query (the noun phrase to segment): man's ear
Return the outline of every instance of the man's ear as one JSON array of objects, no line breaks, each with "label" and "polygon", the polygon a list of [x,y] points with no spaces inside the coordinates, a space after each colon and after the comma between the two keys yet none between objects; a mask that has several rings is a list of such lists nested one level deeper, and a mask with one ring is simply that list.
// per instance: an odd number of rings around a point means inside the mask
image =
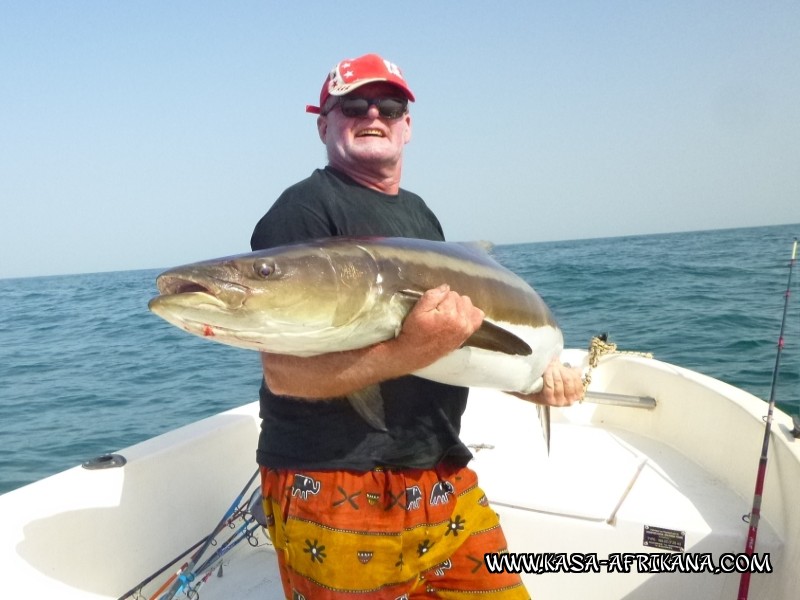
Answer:
[{"label": "man's ear", "polygon": [[317,122],[318,134],[322,142],[326,144],[327,126],[327,118],[321,115],[317,117]]}]

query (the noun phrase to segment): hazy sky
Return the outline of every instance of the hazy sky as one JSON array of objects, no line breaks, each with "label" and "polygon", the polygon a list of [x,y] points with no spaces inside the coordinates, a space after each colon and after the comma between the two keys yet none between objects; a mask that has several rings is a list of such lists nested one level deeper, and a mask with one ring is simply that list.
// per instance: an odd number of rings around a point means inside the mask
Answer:
[{"label": "hazy sky", "polygon": [[0,0],[0,277],[164,267],[248,250],[252,227],[283,189],[326,162],[313,117],[304,112],[305,103],[316,103],[324,76],[339,59],[376,51],[401,66],[418,100],[412,107],[413,139],[406,152],[403,186],[422,195],[440,217],[449,239],[512,243],[800,222],[800,4],[796,0],[521,2],[417,1],[394,2],[88,1]]}]

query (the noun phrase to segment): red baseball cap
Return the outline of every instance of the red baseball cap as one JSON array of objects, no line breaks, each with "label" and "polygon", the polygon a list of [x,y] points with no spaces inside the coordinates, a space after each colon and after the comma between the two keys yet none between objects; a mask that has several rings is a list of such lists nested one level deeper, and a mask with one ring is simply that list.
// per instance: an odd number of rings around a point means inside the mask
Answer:
[{"label": "red baseball cap", "polygon": [[320,114],[321,110],[330,96],[343,96],[363,85],[374,82],[388,82],[401,90],[408,100],[413,102],[415,98],[402,75],[401,68],[376,54],[367,54],[358,58],[341,60],[331,71],[324,82],[320,95],[319,106],[306,105],[306,112]]}]

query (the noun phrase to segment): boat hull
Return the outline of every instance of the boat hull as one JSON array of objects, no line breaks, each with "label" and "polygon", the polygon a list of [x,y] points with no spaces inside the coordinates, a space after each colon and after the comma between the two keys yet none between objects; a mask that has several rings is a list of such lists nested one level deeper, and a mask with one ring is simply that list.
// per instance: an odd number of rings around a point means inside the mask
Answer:
[{"label": "boat hull", "polygon": [[[748,527],[741,517],[749,513],[763,434],[764,401],[716,380],[657,360],[621,355],[606,356],[593,373],[593,390],[656,398],[655,410],[588,404],[554,410],[550,454],[539,434],[535,406],[496,391],[474,389],[464,418],[462,437],[476,455],[472,465],[503,525],[511,554],[551,558],[523,578],[537,599],[572,597],[655,600],[679,597],[736,597],[739,573],[641,572],[651,555],[711,556],[715,566],[724,554],[742,554]],[[212,530],[254,470],[253,458],[259,427],[257,403],[252,403],[119,451],[127,459],[125,466],[92,471],[76,467],[0,497],[0,557],[7,589],[25,589],[25,597],[117,598]],[[776,410],[756,553],[768,556],[773,573],[752,575],[750,597],[771,600],[791,599],[800,585],[796,564],[800,564],[800,443],[791,436],[791,418]],[[262,533],[258,547],[241,544],[225,563],[225,576],[208,582],[202,591],[203,598],[283,598],[271,545]],[[607,563],[594,572],[591,560],[606,561],[616,556],[636,557],[628,572],[611,572]],[[587,573],[567,573],[562,560],[576,561],[582,556]],[[573,364],[585,363],[585,352],[568,351],[561,357]],[[166,574],[145,589],[150,595]]]}]

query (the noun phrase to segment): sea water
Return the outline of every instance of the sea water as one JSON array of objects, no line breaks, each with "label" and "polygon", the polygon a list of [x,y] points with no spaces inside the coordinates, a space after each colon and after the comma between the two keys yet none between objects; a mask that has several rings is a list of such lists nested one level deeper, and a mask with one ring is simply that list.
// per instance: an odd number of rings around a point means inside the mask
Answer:
[{"label": "sea water", "polygon": [[[261,374],[257,353],[212,343],[177,330],[148,311],[147,302],[156,294],[155,279],[160,269],[0,280],[0,493],[196,420],[256,400]],[[800,234],[800,225],[496,246],[495,258],[527,280],[549,304],[563,329],[567,347],[587,347],[592,336],[605,332],[620,349],[652,352],[656,358],[714,376],[767,400],[775,363],[793,239]],[[800,293],[791,296],[776,397],[780,407],[793,414],[800,412]],[[800,273],[795,273],[793,291],[797,291]]]}]

